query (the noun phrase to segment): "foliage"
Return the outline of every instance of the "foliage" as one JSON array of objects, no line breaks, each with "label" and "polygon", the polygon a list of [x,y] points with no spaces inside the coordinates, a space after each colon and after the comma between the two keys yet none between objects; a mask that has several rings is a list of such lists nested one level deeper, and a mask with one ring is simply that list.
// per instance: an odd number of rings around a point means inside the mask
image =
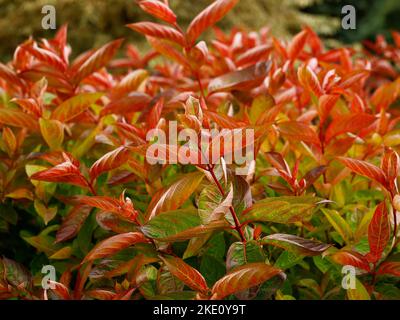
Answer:
[{"label": "foliage", "polygon": [[[152,19],[152,21],[156,21],[137,6],[134,0],[52,0],[45,3],[55,6],[57,13],[57,25],[68,24],[69,28],[69,42],[75,51],[79,53],[117,38],[124,38],[134,40],[140,50],[146,48],[146,43],[141,36],[121,26],[128,23]],[[311,26],[323,34],[331,34],[338,28],[340,11],[338,11],[335,18],[302,12],[302,8],[313,5],[318,0],[251,0],[251,5],[246,1],[240,2],[218,25],[224,30],[229,30],[235,26],[245,27],[256,30],[268,25],[275,35],[288,37],[298,32],[301,26],[306,24]],[[41,24],[42,16],[41,11],[44,4],[42,0],[0,0],[0,5],[2,16],[0,23],[0,39],[2,43],[0,50],[0,57],[9,57],[17,45],[32,35],[38,38],[47,37],[51,35],[52,30],[43,30]],[[194,15],[193,12],[199,12],[213,1],[211,0],[169,0],[169,4],[178,17],[180,25],[187,27]],[[13,21],[10,28],[9,21]]]},{"label": "foliage", "polygon": [[[0,113],[1,136],[0,219],[2,257],[0,261],[0,297],[28,299],[95,299],[106,300],[151,299],[399,299],[397,279],[400,274],[398,229],[400,202],[397,184],[399,135],[397,102],[400,91],[399,71],[400,34],[392,33],[397,43],[389,46],[382,37],[361,53],[347,47],[327,50],[312,28],[306,27],[288,42],[273,37],[265,29],[256,34],[233,29],[228,35],[215,27],[215,38],[209,42],[200,41],[202,34],[220,20],[239,0],[217,0],[195,17],[184,32],[176,21],[176,15],[165,3],[154,0],[141,0],[139,6],[159,21],[133,23],[128,27],[146,36],[153,49],[141,56],[133,45],[127,44],[124,57],[115,59],[123,40],[113,41],[70,60],[66,26],[62,27],[53,39],[24,42],[16,48],[13,60],[0,66],[0,86],[3,91]],[[200,134],[204,128],[253,129],[255,134],[255,158],[244,175],[235,171],[240,165],[225,162],[227,148],[222,148],[218,162],[203,164],[150,164],[144,155],[152,143],[145,136],[152,129],[168,131],[171,120],[177,120],[179,131],[189,127]],[[342,265],[355,267],[357,274],[356,287],[345,290],[342,286]],[[56,268],[57,276],[50,289],[42,289],[42,266],[51,264]],[[208,149],[214,150],[213,139],[207,139]]]}]

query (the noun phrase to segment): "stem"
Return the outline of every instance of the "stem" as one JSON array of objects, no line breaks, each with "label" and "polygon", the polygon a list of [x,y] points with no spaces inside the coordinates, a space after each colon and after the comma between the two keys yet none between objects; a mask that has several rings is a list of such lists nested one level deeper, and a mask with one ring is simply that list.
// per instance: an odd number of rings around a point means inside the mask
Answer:
[{"label": "stem", "polygon": [[[229,206],[229,210],[234,220],[236,230],[239,234],[242,242],[245,243],[246,241],[240,222],[234,209],[233,206]],[[210,165],[207,165],[209,171],[212,177],[214,182],[219,190],[222,196],[225,197],[225,193],[220,183],[215,175],[214,170]]]},{"label": "stem", "polygon": [[372,279],[371,284],[373,288],[375,286],[376,278],[376,261],[373,265]]},{"label": "stem", "polygon": [[87,184],[89,189],[93,196],[97,196],[97,194],[96,190],[95,190],[93,185],[91,181],[89,181],[86,179]]}]

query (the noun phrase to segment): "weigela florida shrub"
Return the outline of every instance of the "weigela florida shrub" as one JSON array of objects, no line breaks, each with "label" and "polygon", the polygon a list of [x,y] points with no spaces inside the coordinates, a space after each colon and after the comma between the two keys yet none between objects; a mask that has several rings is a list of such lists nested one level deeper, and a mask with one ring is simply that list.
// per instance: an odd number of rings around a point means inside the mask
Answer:
[{"label": "weigela florida shrub", "polygon": [[[47,299],[375,299],[400,298],[396,283],[400,270],[397,210],[400,206],[397,183],[399,157],[396,150],[400,144],[399,113],[396,107],[399,91],[400,34],[394,32],[395,46],[380,38],[374,43],[366,42],[364,52],[348,48],[326,49],[314,31],[306,27],[289,42],[278,40],[265,29],[257,33],[236,29],[227,34],[214,27],[215,38],[208,43],[198,40],[202,33],[221,19],[239,0],[217,0],[196,16],[186,30],[180,29],[175,15],[163,1],[143,0],[137,4],[160,22],[135,22],[127,27],[145,35],[153,50],[142,56],[133,45],[127,45],[124,58],[115,59],[123,40],[117,40],[85,53],[70,62],[66,26],[60,29],[54,39],[37,41],[30,39],[16,48],[13,60],[0,66],[0,83],[3,93],[0,111],[1,138],[1,231],[19,233],[21,241],[40,253],[41,265],[17,262],[5,256],[0,260],[0,298]],[[146,151],[153,142],[145,137],[152,128],[167,132],[173,120],[178,121],[178,131],[191,127],[200,135],[203,129],[253,129],[256,161],[251,162],[246,174],[237,174],[238,164],[224,162],[228,148],[223,147],[217,162],[206,164],[161,163],[153,164],[146,161]],[[58,278],[49,283],[50,290],[41,287],[42,264],[54,265]],[[354,267],[357,279],[350,279],[343,288],[342,266]]]}]

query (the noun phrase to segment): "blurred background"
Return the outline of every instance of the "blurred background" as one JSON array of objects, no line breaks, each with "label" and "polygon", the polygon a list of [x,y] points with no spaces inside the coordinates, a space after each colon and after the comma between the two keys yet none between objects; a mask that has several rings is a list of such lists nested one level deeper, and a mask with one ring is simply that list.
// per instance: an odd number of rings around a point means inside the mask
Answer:
[{"label": "blurred background", "polygon": [[[280,37],[287,37],[299,31],[303,25],[309,25],[330,43],[355,43],[368,38],[373,38],[378,34],[383,34],[390,37],[390,30],[400,30],[400,0],[241,0],[237,6],[218,25],[224,29],[228,29],[233,26],[242,26],[250,30],[254,30],[264,26],[270,27],[273,34]],[[95,46],[99,46],[112,39],[123,37],[129,41],[137,43],[139,49],[146,47],[144,37],[125,27],[124,24],[153,19],[147,14],[142,12],[133,0],[0,0],[0,60],[4,62],[11,57],[17,45],[32,35],[36,38],[53,36],[54,31],[41,29],[41,7],[47,4],[55,5],[57,13],[57,27],[67,22],[69,26],[69,42],[72,46],[74,55]],[[177,14],[179,23],[183,26],[187,25],[195,15],[212,2],[212,0],[169,0],[170,5]],[[357,30],[341,30],[341,8],[347,4],[354,5],[357,11]]]}]

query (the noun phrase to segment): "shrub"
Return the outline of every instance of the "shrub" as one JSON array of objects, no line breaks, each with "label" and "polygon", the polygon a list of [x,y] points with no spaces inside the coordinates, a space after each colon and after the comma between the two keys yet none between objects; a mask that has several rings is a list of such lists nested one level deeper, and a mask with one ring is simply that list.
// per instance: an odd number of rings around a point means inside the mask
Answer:
[{"label": "shrub", "polygon": [[[159,19],[161,23],[139,22],[127,26],[145,36],[153,49],[141,56],[133,45],[127,45],[124,58],[114,58],[123,41],[116,40],[69,61],[70,48],[67,44],[67,27],[61,28],[53,39],[39,41],[29,40],[17,47],[12,62],[0,65],[0,86],[3,90],[0,122],[2,130],[1,149],[1,198],[0,225],[4,238],[1,244],[5,253],[0,264],[0,294],[1,298],[50,299],[383,299],[400,297],[394,278],[400,275],[397,210],[400,205],[397,185],[399,132],[396,105],[399,92],[399,35],[394,32],[395,46],[378,37],[376,43],[366,43],[369,51],[358,52],[348,48],[326,49],[313,30],[307,26],[288,43],[271,36],[267,30],[248,33],[236,29],[226,34],[215,28],[215,39],[208,43],[198,40],[202,33],[222,18],[239,0],[218,0],[202,11],[183,32],[177,23],[175,14],[163,2],[144,0],[138,3],[143,10]],[[151,132],[168,132],[176,120],[178,133],[190,128],[197,138],[205,137],[201,145],[165,142],[153,157],[168,156],[163,163],[154,163],[147,151],[159,142],[148,138]],[[249,151],[243,128],[254,133],[254,158],[244,169],[241,163],[227,161],[234,151]],[[54,265],[58,277],[49,283],[50,288],[41,286],[43,265]],[[342,266],[357,273],[357,279],[343,278]],[[215,161],[197,162],[205,149],[205,156],[217,154]],[[239,133],[240,144],[228,138],[229,129]],[[216,135],[206,135],[208,129],[220,129]],[[175,155],[180,162],[171,163]]]}]

